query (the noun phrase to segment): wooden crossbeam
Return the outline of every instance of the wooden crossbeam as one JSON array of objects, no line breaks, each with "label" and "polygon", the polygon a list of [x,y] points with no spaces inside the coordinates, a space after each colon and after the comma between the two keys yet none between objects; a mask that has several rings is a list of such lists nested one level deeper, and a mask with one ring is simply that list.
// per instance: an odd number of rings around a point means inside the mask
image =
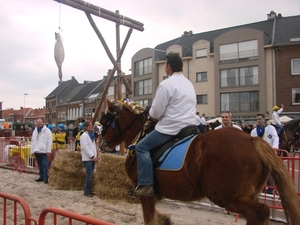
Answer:
[{"label": "wooden crossbeam", "polygon": [[55,1],[72,7],[81,10],[85,12],[96,16],[101,17],[114,22],[137,30],[142,31],[144,30],[143,23],[137,21],[130,18],[117,13],[115,13],[100,7],[84,1],[80,0],[53,0]]}]

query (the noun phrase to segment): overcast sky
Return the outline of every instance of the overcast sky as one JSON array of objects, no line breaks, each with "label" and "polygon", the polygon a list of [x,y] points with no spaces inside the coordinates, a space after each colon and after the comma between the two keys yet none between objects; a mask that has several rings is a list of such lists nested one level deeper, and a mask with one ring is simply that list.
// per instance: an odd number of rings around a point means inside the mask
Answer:
[{"label": "overcast sky", "polygon": [[[45,98],[58,84],[58,70],[54,58],[54,46],[55,42],[54,33],[59,31],[60,26],[62,30],[61,34],[65,52],[65,59],[62,66],[63,80],[69,80],[73,75],[80,82],[87,80],[97,81],[113,67],[102,45],[90,24],[84,12],[52,0],[0,0],[0,76],[1,80],[0,99],[3,103],[3,109],[13,108],[18,109],[24,106],[24,95],[25,97],[25,107],[40,108],[45,105]],[[131,57],[139,50],[148,47],[153,48],[159,44],[179,37],[186,31],[192,30],[194,34],[197,33],[266,20],[268,13],[272,10],[286,17],[300,14],[300,7],[299,0],[225,0],[123,0],[90,0],[89,2],[110,11],[119,10],[120,14],[143,23],[145,30],[141,32],[134,29],[122,58],[122,71],[127,74],[131,73],[129,70],[131,66]],[[99,17],[92,16],[109,47],[112,54],[116,56],[115,23]],[[121,38],[121,46],[128,31],[128,27],[120,26]]]}]

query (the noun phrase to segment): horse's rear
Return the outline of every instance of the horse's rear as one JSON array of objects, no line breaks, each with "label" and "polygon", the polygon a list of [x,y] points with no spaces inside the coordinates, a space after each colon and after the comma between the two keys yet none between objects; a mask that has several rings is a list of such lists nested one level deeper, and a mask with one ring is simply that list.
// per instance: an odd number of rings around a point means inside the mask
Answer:
[{"label": "horse's rear", "polygon": [[258,202],[258,198],[267,178],[269,173],[272,169],[268,162],[262,161],[265,153],[255,149],[260,148],[268,152],[269,158],[277,157],[276,163],[281,163],[280,168],[285,166],[266,142],[259,138],[254,138],[243,132],[235,128],[224,128],[211,132],[197,136],[191,144],[185,159],[184,167],[178,171],[170,171],[156,170],[155,175],[157,183],[157,189],[162,197],[184,201],[194,201],[206,197],[216,204],[230,211],[243,214],[247,220],[247,225],[263,225],[268,223],[269,213],[269,208],[264,204]]}]

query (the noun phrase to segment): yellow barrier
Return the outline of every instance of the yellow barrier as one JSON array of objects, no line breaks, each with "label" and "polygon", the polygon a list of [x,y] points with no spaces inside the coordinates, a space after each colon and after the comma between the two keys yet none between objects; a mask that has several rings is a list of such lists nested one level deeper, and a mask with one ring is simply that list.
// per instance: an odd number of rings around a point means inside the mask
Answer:
[{"label": "yellow barrier", "polygon": [[[28,162],[27,162],[29,157],[32,158],[34,158],[34,156],[31,156],[31,146],[27,145],[23,146],[19,146],[21,147],[15,146],[11,148],[9,153],[10,157],[15,156],[13,155],[18,155],[20,154],[20,156],[24,161],[27,167]],[[20,150],[20,153],[19,152]]]}]

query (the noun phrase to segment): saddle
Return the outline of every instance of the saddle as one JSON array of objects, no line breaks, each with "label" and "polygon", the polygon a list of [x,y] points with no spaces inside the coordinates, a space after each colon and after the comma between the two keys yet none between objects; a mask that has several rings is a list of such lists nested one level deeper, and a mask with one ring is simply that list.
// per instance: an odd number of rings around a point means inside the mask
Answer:
[{"label": "saddle", "polygon": [[161,165],[164,160],[171,151],[173,147],[190,138],[200,133],[199,132],[198,127],[195,125],[190,125],[180,130],[182,131],[180,131],[175,137],[175,138],[161,146],[156,149],[152,151],[151,152],[151,156],[154,169],[155,168]]}]

